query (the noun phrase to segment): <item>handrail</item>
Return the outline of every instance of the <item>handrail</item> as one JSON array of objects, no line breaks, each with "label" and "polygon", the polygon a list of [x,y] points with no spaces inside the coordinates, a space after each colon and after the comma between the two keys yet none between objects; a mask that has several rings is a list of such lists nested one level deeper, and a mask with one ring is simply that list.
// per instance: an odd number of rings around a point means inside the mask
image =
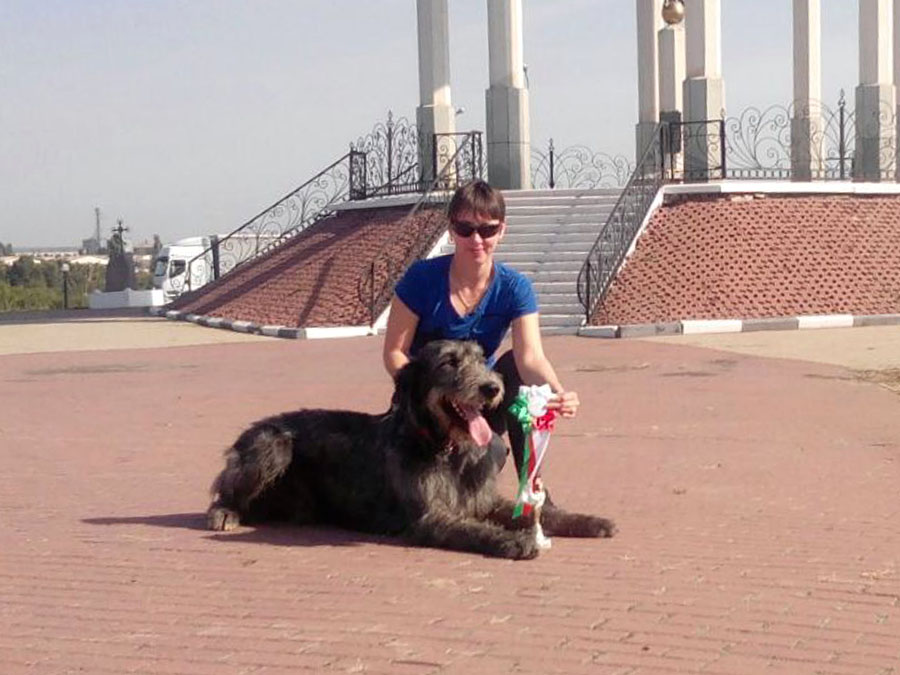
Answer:
[{"label": "handrail", "polygon": [[[388,241],[372,258],[368,272],[358,281],[358,296],[362,302],[369,300],[370,325],[374,325],[378,316],[387,306],[393,294],[396,280],[411,264],[427,253],[439,232],[447,226],[443,219],[436,219],[435,225],[427,232],[420,235],[403,260],[399,261],[383,254]],[[473,131],[464,134],[465,138],[457,147],[455,152],[446,161],[441,169],[403,219],[407,221],[419,213],[428,205],[447,207],[453,188],[468,181],[483,175],[483,164],[481,138],[481,132]],[[384,266],[384,282],[379,291],[375,289],[376,272],[379,265]],[[472,175],[460,174],[460,168],[471,168]],[[460,162],[461,158],[469,161]]]},{"label": "handrail", "polygon": [[411,173],[418,171],[418,162],[411,165],[393,177],[387,182],[368,191],[364,198],[371,198],[380,196],[410,193],[415,193],[419,192],[423,183],[419,180],[412,182],[402,182]]},{"label": "handrail", "polygon": [[585,309],[585,319],[589,322],[597,304],[605,297],[616,271],[624,259],[658,191],[665,181],[665,150],[669,137],[669,123],[661,123],[656,126],[653,135],[588,254],[579,272],[577,280],[577,293],[579,301]]},{"label": "handrail", "polygon": [[[211,245],[190,260],[186,266],[183,291],[188,292],[192,290],[193,267],[212,263],[215,280],[247,261],[256,258],[282,243],[331,211],[331,207],[352,197],[361,190],[365,192],[365,153],[351,149],[336,161],[220,239],[215,238]],[[232,255],[222,262],[222,252]]]}]

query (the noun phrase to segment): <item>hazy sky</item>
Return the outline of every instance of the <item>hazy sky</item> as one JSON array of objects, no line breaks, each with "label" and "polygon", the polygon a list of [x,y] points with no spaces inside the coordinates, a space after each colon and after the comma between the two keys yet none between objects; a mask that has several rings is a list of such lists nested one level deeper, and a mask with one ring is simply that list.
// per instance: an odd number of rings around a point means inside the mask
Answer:
[{"label": "hazy sky", "polygon": [[[94,206],[101,207],[104,237],[121,215],[136,242],[158,233],[164,241],[208,232],[227,232],[343,154],[351,141],[366,133],[390,111],[414,121],[418,95],[415,0],[0,0],[0,240],[18,246],[77,245],[94,231]],[[525,0],[525,59],[529,71],[533,144],[544,146],[551,136],[558,148],[581,143],[612,154],[632,155],[637,106],[635,11],[634,0]],[[723,67],[729,116],[751,105],[789,104],[791,97],[791,0],[723,0]],[[484,91],[488,83],[486,0],[450,0],[452,102],[467,109],[458,119],[459,129],[484,129]],[[833,106],[842,87],[852,102],[858,69],[856,0],[823,0],[823,98]]]}]

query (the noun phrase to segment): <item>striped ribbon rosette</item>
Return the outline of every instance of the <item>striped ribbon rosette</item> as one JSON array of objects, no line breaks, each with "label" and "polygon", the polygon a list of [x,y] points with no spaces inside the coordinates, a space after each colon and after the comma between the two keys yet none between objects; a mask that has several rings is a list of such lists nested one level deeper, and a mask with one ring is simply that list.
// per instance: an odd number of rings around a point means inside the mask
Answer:
[{"label": "striped ribbon rosette", "polygon": [[[525,439],[523,460],[520,468],[518,492],[513,517],[517,518],[531,513],[532,508],[539,510],[545,500],[545,494],[540,479],[540,470],[546,454],[557,415],[556,410],[547,410],[547,403],[555,396],[548,384],[537,386],[521,386],[519,392],[509,409],[522,427]],[[538,544],[543,548],[549,548],[551,542],[542,533],[538,516],[535,520]]]}]

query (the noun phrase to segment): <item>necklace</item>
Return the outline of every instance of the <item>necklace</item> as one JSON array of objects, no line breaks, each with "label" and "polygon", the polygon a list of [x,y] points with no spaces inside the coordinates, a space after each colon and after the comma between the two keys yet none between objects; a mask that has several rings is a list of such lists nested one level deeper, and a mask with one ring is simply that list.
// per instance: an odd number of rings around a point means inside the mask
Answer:
[{"label": "necklace", "polygon": [[466,315],[470,314],[480,301],[487,287],[487,283],[480,288],[476,287],[470,294],[471,299],[467,301],[463,294],[464,288],[460,283],[455,280],[451,273],[450,280],[450,287],[451,295],[455,297],[463,308],[463,314]]}]

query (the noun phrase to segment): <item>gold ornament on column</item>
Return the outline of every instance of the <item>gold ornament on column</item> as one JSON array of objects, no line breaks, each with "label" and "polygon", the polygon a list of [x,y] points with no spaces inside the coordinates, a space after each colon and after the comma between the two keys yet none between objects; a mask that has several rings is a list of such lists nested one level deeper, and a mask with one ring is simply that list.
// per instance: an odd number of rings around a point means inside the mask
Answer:
[{"label": "gold ornament on column", "polygon": [[668,25],[676,25],[682,22],[684,17],[685,9],[683,0],[664,0],[664,4],[662,10],[662,17]]}]

